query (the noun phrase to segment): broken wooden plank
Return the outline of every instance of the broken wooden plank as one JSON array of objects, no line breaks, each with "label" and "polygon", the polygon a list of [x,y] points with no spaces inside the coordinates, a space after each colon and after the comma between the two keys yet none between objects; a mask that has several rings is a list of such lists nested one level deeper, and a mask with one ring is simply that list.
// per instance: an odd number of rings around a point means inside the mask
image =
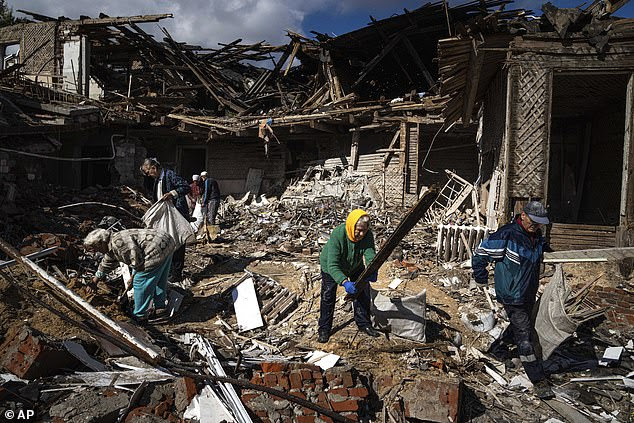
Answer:
[{"label": "broken wooden plank", "polygon": [[578,250],[564,251],[548,252],[544,253],[544,263],[555,263],[578,262],[598,262],[617,261],[626,258],[634,258],[634,247],[615,247],[617,248],[598,249]]},{"label": "broken wooden plank", "polygon": [[[49,255],[53,253],[58,249],[59,249],[59,246],[55,246],[40,251],[38,252],[32,253],[26,256],[25,257],[29,259],[36,259],[44,257]],[[0,269],[10,266],[14,265],[16,262],[16,260],[10,260],[8,261],[0,261]]]},{"label": "broken wooden plank", "polygon": [[[381,266],[390,256],[393,250],[397,247],[400,242],[418,222],[425,214],[437,197],[438,191],[437,186],[432,186],[428,191],[424,193],[418,201],[404,217],[394,231],[386,241],[383,247],[377,253],[375,257],[358,278],[355,282],[355,286],[358,292],[362,290],[367,282],[364,280],[372,274],[378,271]],[[347,295],[348,300],[353,298]]]}]

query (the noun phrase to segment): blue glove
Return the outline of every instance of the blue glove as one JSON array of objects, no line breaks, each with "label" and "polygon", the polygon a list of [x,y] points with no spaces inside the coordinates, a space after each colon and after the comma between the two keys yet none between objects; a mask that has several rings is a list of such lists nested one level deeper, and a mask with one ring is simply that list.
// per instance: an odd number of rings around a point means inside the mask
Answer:
[{"label": "blue glove", "polygon": [[375,271],[367,277],[365,279],[366,282],[376,282],[378,278],[378,271]]},{"label": "blue glove", "polygon": [[352,295],[356,295],[357,293],[357,291],[354,282],[347,280],[343,282],[343,285],[347,294]]}]

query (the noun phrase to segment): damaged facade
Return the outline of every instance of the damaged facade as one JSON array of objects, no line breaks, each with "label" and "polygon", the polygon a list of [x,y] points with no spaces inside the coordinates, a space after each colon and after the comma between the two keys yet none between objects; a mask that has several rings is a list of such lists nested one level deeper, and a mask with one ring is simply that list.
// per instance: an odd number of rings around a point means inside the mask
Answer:
[{"label": "damaged facade", "polygon": [[479,175],[482,204],[486,208],[487,224],[492,229],[505,222],[530,199],[539,199],[548,204],[554,222],[549,229],[551,244],[557,249],[631,246],[630,231],[633,199],[629,174],[631,166],[630,149],[632,109],[632,72],[630,32],[630,19],[605,18],[608,2],[603,7],[596,4],[586,9],[559,9],[548,2],[544,7],[544,14],[540,20],[520,19],[511,24],[513,31],[485,30],[470,37],[443,40],[438,44],[442,86],[441,92],[453,98],[444,115],[449,123],[459,119],[466,123],[472,118],[471,114],[480,104],[478,144],[482,162]]}]

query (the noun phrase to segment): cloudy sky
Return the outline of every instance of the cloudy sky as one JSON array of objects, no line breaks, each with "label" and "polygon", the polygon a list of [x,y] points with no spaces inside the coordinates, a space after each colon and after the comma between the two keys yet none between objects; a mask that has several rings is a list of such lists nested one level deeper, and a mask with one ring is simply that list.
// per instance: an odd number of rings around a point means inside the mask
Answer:
[{"label": "cloudy sky", "polygon": [[[214,48],[218,42],[229,42],[242,37],[245,43],[266,40],[273,44],[286,43],[285,30],[290,29],[310,37],[310,30],[338,35],[365,25],[369,22],[368,14],[378,18],[384,18],[396,13],[403,13],[403,8],[414,9],[429,1],[425,0],[110,0],[97,2],[93,0],[8,0],[9,6],[13,8],[15,16],[23,16],[16,10],[23,9],[54,17],[63,16],[76,19],[80,15],[97,16],[101,12],[114,16],[162,13],[173,13],[174,18],[161,21],[158,25],[165,26],[176,40]],[[516,0],[515,6],[534,10],[539,14],[541,0]],[[550,0],[556,5],[562,7],[574,7],[582,4],[584,0]],[[634,17],[634,4],[627,4],[618,14],[623,16]],[[157,24],[146,24],[145,29],[155,34],[160,34]],[[467,0],[450,0],[450,6],[463,3]]]}]

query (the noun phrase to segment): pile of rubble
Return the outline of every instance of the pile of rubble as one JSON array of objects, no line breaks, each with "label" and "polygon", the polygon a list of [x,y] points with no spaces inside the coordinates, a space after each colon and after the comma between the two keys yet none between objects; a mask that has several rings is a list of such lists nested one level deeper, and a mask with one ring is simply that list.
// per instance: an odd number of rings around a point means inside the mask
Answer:
[{"label": "pile of rubble", "polygon": [[[210,243],[188,246],[186,270],[192,286],[171,286],[170,305],[175,312],[169,322],[143,328],[127,323],[120,302],[123,285],[120,275],[88,292],[87,288],[99,257],[80,252],[79,235],[100,223],[90,204],[61,209],[67,204],[98,202],[107,190],[115,216],[106,225],[133,225],[145,206],[142,197],[125,188],[69,194],[55,199],[53,194],[33,212],[57,216],[74,235],[32,233],[18,240],[22,256],[55,247],[53,254],[40,260],[41,272],[5,263],[0,270],[0,289],[4,334],[0,340],[0,364],[6,373],[1,375],[0,412],[32,409],[38,418],[55,421],[167,421],[221,419],[232,421],[295,422],[405,420],[526,421],[622,421],[630,411],[634,346],[631,326],[601,320],[606,305],[596,294],[619,295],[624,305],[634,289],[631,281],[621,276],[615,264],[606,265],[598,279],[587,268],[547,266],[542,289],[545,296],[560,295],[564,311],[574,318],[573,330],[558,339],[545,366],[555,386],[556,400],[538,401],[516,355],[502,361],[486,352],[508,325],[505,314],[494,305],[494,290],[480,291],[470,286],[470,270],[454,262],[441,265],[436,261],[436,233],[429,224],[418,223],[381,268],[373,290],[389,302],[423,295],[424,338],[415,340],[395,336],[393,332],[371,342],[350,323],[351,304],[340,299],[336,308],[333,334],[328,344],[316,344],[320,289],[320,272],[317,255],[333,228],[344,221],[347,209],[365,206],[372,217],[378,247],[391,236],[406,210],[384,209],[365,192],[365,183],[345,173],[326,174],[314,168],[277,198],[264,196],[225,200],[222,205],[221,236]],[[345,179],[351,180],[343,195],[321,195],[324,186],[333,186]],[[59,259],[61,251],[75,251],[75,260]],[[628,320],[627,306],[619,317]]]}]

